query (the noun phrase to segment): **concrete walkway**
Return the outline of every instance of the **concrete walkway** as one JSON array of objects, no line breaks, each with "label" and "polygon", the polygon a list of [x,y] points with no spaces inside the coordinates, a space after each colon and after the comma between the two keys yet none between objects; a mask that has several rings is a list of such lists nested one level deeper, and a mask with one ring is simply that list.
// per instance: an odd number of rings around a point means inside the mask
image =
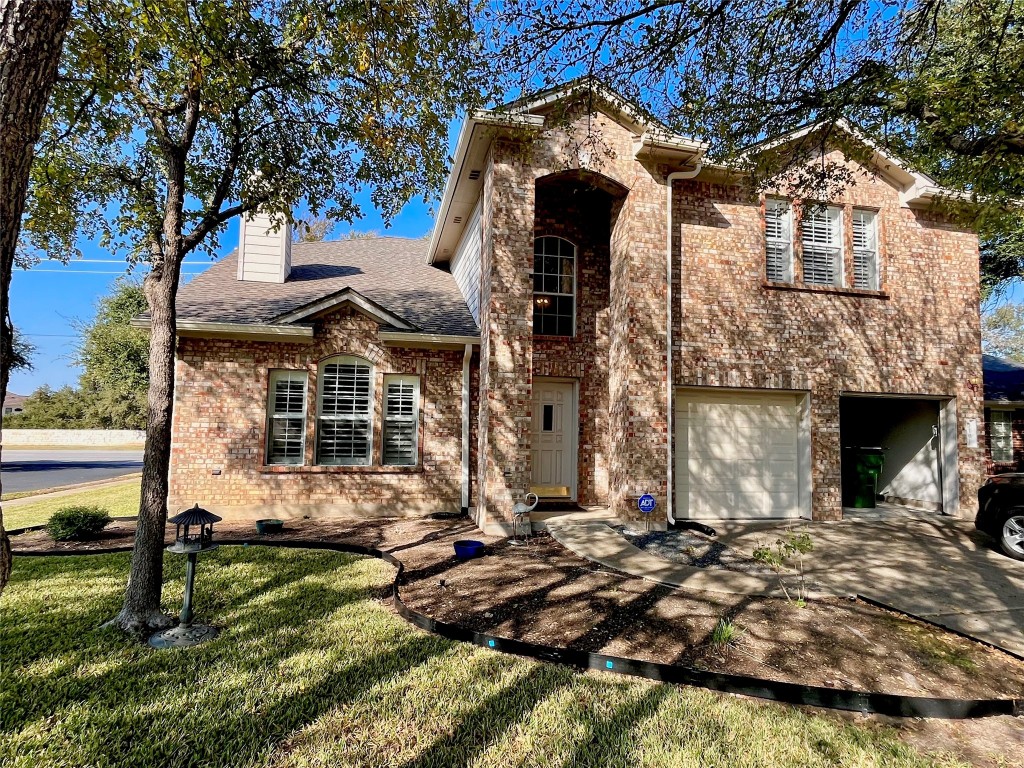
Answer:
[{"label": "concrete walkway", "polygon": [[[1009,559],[994,549],[991,541],[973,529],[973,523],[934,515],[872,520],[756,524],[716,521],[710,524],[718,531],[718,541],[742,553],[751,553],[758,544],[770,543],[787,530],[797,528],[811,534],[815,550],[806,558],[806,573],[813,595],[857,595],[995,645],[1019,656],[1024,656],[1024,563]],[[576,553],[608,567],[660,583],[697,590],[773,595],[779,594],[772,580],[716,569],[695,568],[676,564],[638,549],[607,525],[595,523],[576,524],[549,522],[548,527],[555,539]]]}]

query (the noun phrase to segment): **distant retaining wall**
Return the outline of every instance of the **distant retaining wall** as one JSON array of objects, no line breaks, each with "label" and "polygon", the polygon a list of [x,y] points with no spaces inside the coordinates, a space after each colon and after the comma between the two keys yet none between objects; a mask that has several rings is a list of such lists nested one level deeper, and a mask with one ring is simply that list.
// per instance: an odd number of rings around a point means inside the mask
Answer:
[{"label": "distant retaining wall", "polygon": [[141,447],[145,441],[145,430],[117,430],[87,429],[78,430],[66,429],[4,429],[2,433],[3,446],[45,446],[96,447],[129,445]]}]

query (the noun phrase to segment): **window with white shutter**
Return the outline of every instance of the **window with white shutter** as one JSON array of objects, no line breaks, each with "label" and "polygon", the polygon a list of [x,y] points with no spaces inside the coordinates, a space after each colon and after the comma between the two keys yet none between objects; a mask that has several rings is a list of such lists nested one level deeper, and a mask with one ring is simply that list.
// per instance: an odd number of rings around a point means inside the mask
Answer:
[{"label": "window with white shutter", "polygon": [[267,447],[267,463],[273,465],[302,465],[304,458],[307,376],[306,372],[294,370],[272,370],[269,377]]},{"label": "window with white shutter", "polygon": [[766,266],[766,279],[772,282],[793,282],[791,208],[787,200],[768,198],[765,202]]},{"label": "window with white shutter", "polygon": [[352,357],[335,357],[324,361],[320,367],[318,384],[317,465],[370,465],[372,441],[373,369],[367,361]]},{"label": "window with white shutter", "polygon": [[997,463],[1011,463],[1013,459],[1013,446],[1012,411],[991,410],[989,420],[989,428],[992,462]]},{"label": "window with white shutter", "polygon": [[877,216],[875,211],[860,209],[854,209],[852,215],[853,254],[854,272],[854,288],[878,290],[880,285],[878,262]]},{"label": "window with white shutter", "polygon": [[804,205],[801,223],[803,282],[810,285],[820,285],[843,286],[841,208],[810,203]]},{"label": "window with white shutter", "polygon": [[386,375],[384,381],[383,465],[416,465],[418,458],[419,424],[419,378],[415,376]]}]

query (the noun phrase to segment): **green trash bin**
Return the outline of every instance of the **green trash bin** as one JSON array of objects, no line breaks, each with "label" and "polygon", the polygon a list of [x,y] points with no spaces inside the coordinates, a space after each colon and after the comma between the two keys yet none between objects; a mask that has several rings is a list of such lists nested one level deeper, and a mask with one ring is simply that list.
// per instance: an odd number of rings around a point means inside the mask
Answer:
[{"label": "green trash bin", "polygon": [[849,451],[853,466],[853,474],[854,488],[851,507],[862,509],[871,509],[876,507],[877,486],[878,478],[884,463],[884,450],[880,447],[851,447]]}]

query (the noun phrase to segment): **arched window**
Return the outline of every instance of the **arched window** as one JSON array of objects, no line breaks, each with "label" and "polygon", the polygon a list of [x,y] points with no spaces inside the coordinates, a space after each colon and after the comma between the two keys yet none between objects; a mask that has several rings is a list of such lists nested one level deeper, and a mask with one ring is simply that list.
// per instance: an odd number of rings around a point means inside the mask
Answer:
[{"label": "arched window", "polygon": [[318,376],[317,465],[363,465],[372,463],[373,368],[370,363],[360,358],[341,356],[327,359],[321,363]]},{"label": "arched window", "polygon": [[535,238],[533,282],[533,329],[535,335],[573,336],[575,321],[576,267],[575,263],[576,249],[572,243],[559,237],[545,236]]}]

